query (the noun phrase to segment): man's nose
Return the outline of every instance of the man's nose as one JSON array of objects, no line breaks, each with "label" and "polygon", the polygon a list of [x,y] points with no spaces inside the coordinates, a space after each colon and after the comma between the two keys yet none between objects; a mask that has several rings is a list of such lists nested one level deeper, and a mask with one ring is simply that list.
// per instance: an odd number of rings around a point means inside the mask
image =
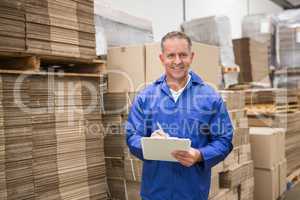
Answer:
[{"label": "man's nose", "polygon": [[174,63],[175,61],[175,64],[179,64],[182,63],[182,59],[181,59],[180,55],[176,55],[175,59]]}]

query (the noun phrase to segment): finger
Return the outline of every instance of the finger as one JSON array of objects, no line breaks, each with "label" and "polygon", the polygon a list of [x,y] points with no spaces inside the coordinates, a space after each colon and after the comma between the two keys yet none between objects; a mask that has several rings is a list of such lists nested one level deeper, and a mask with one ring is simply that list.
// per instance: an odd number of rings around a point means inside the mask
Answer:
[{"label": "finger", "polygon": [[181,164],[186,167],[188,167],[192,166],[192,163],[191,162],[181,161],[180,160],[180,164]]},{"label": "finger", "polygon": [[174,150],[174,154],[186,157],[189,157],[189,152],[185,151],[176,150],[175,152]]},{"label": "finger", "polygon": [[174,158],[180,162],[192,163],[193,161],[193,159],[191,158],[178,155],[173,156],[176,157]]}]

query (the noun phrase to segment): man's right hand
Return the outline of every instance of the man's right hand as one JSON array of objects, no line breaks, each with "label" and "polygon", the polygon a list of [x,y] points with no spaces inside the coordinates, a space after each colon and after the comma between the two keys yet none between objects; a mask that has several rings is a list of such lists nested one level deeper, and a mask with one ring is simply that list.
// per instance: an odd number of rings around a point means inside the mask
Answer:
[{"label": "man's right hand", "polygon": [[157,130],[155,131],[151,134],[151,138],[167,138],[169,135],[161,130]]}]

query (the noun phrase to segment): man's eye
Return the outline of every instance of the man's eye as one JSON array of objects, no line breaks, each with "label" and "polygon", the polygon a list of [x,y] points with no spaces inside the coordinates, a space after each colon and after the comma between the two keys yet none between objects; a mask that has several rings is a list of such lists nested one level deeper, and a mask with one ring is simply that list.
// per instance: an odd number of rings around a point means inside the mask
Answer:
[{"label": "man's eye", "polygon": [[167,58],[171,59],[175,57],[176,56],[172,54],[168,54],[170,55],[167,55]]},{"label": "man's eye", "polygon": [[179,54],[180,58],[184,58],[188,57],[188,54],[180,54],[180,56]]}]

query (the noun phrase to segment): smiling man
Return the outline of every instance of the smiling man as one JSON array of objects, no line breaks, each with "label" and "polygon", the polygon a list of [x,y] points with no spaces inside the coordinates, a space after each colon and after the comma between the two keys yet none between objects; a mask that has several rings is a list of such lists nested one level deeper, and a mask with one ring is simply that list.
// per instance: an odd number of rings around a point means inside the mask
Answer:
[{"label": "smiling man", "polygon": [[[221,97],[196,74],[189,69],[194,57],[194,54],[191,49],[192,44],[190,38],[181,32],[174,31],[167,34],[162,38],[161,45],[162,51],[159,57],[165,68],[165,74],[141,92],[135,99],[130,112],[126,128],[127,144],[132,154],[144,161],[143,166],[141,193],[142,200],[207,200],[210,186],[211,168],[224,159],[232,151],[232,134],[233,128],[227,110]],[[191,140],[191,148],[187,151],[175,151],[172,154],[178,162],[156,161],[144,160],[140,141],[142,137],[159,137],[166,138],[165,132],[168,136],[182,138],[187,138]],[[157,125],[161,124],[163,131]]]}]

